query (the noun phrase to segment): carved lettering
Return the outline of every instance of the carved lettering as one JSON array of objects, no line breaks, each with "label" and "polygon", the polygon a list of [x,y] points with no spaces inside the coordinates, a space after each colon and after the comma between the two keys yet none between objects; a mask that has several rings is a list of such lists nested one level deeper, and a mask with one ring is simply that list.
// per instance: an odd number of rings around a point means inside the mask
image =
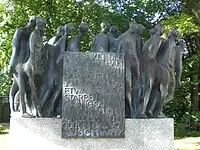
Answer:
[{"label": "carved lettering", "polygon": [[113,53],[75,53],[66,52],[64,59],[63,82],[63,103],[62,107],[63,111],[62,122],[62,137],[66,138],[77,137],[124,137],[125,120],[124,91],[124,62],[123,57],[117,54]]}]

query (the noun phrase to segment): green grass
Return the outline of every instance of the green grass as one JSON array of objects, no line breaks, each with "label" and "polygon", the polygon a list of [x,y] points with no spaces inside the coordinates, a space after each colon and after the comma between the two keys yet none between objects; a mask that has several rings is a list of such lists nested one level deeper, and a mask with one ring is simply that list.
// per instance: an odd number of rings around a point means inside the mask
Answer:
[{"label": "green grass", "polygon": [[8,150],[9,148],[9,133],[8,135],[9,129],[8,130],[9,126],[7,124],[5,125],[6,124],[1,125],[0,123],[0,150]]},{"label": "green grass", "polygon": [[8,132],[9,130],[1,125],[0,126],[0,134],[8,134]]}]

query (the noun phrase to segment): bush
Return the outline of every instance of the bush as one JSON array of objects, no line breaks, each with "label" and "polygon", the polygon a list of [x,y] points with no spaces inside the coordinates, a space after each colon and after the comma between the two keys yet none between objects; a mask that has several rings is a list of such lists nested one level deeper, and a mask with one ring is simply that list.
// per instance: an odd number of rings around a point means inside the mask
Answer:
[{"label": "bush", "polygon": [[180,120],[181,121],[175,121],[175,137],[186,137],[190,136],[195,137],[200,135],[200,112],[192,113],[186,112]]},{"label": "bush", "polygon": [[10,74],[7,72],[5,72],[1,71],[0,74],[0,96],[8,96],[9,95],[9,91],[12,83],[12,74]]}]

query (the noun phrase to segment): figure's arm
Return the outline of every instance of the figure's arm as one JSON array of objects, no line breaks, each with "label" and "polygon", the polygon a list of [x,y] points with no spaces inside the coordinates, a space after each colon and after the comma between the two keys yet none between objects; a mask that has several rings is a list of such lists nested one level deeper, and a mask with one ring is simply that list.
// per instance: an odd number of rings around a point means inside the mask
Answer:
[{"label": "figure's arm", "polygon": [[62,52],[67,51],[65,50],[66,46],[66,42],[67,44],[66,40],[67,40],[66,36],[64,36],[60,38],[54,45],[54,46],[58,46],[59,47],[59,51]]},{"label": "figure's arm", "polygon": [[[107,49],[108,47],[107,52],[111,52],[110,48],[111,46],[110,45],[111,41],[110,43],[110,38],[111,37],[107,36],[107,41],[108,45]],[[114,43],[113,42],[113,44],[114,44]]]},{"label": "figure's arm", "polygon": [[116,41],[116,46],[117,50],[116,51],[117,53],[121,52],[120,48],[121,50],[121,41],[122,37],[121,39],[122,35],[121,35],[116,39],[115,43]]},{"label": "figure's arm", "polygon": [[30,36],[29,41],[30,53],[30,57],[31,55],[34,56],[34,53],[36,45],[36,36],[34,31],[33,31]]},{"label": "figure's arm", "polygon": [[54,46],[58,47],[59,51],[59,55],[56,61],[57,64],[59,64],[63,58],[64,53],[65,51],[66,45],[67,41],[66,43],[66,38],[63,37],[59,39],[54,45]]},{"label": "figure's arm", "polygon": [[127,57],[130,57],[131,56],[130,60],[131,59],[135,60],[130,62],[132,62],[132,65],[131,63],[132,67],[135,66],[134,69],[136,70],[132,70],[137,74],[135,74],[137,79],[139,79],[140,75],[140,64],[137,53],[137,44],[136,43],[137,39],[135,39],[131,42],[129,42],[131,41],[127,42],[128,47],[128,51],[133,51],[127,55],[131,55]]},{"label": "figure's arm", "polygon": [[51,38],[48,42],[49,45],[54,45],[56,40],[56,37],[55,36]]},{"label": "figure's arm", "polygon": [[122,44],[124,43],[121,41],[117,41],[119,42],[117,50],[118,54],[119,53],[125,52],[123,50]]},{"label": "figure's arm", "polygon": [[149,56],[151,60],[152,59],[156,57],[156,53],[157,54],[162,42],[162,40],[160,36],[161,35],[156,34],[154,35],[153,36],[151,40],[150,39],[150,44],[148,49],[149,51],[149,53],[147,53],[151,56]]},{"label": "figure's arm", "polygon": [[142,48],[142,54],[143,58],[146,58],[148,56],[145,56],[147,49],[148,51],[148,46],[149,40],[147,40],[144,44]]},{"label": "figure's arm", "polygon": [[13,37],[12,44],[12,50],[13,48],[12,52],[11,59],[10,58],[9,68],[8,68],[10,72],[13,68],[14,66],[15,68],[16,62],[16,58],[19,53],[20,49],[21,40],[21,36],[22,32],[19,28],[15,33]]},{"label": "figure's arm", "polygon": [[91,48],[90,52],[96,52],[94,51],[95,47],[96,37],[95,37],[91,46]]},{"label": "figure's arm", "polygon": [[182,54],[183,48],[181,47],[177,47],[176,49],[175,64],[175,71],[176,85],[178,88],[180,86],[181,82],[182,67]]}]

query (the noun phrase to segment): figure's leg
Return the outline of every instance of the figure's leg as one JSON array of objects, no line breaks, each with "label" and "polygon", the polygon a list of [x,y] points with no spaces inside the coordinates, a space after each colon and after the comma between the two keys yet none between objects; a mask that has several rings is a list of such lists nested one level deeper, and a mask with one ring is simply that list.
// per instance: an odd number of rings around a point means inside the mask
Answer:
[{"label": "figure's leg", "polygon": [[49,115],[49,116],[53,117],[55,113],[56,109],[57,104],[58,106],[58,101],[60,97],[62,94],[62,90],[61,85],[59,86],[58,87],[54,94],[52,98],[52,104],[50,108]]},{"label": "figure's leg", "polygon": [[55,108],[54,113],[55,111],[54,116],[56,116],[57,118],[61,118],[62,116],[62,94],[60,93],[56,101],[56,102]]},{"label": "figure's leg", "polygon": [[26,110],[25,98],[25,94],[26,88],[25,90],[26,86],[25,88],[24,74],[22,70],[22,69],[21,67],[19,74],[18,78],[19,77],[18,83],[19,87],[19,93],[20,103],[20,107],[21,109],[20,110],[22,114],[22,116],[27,113]]},{"label": "figure's leg", "polygon": [[175,78],[174,74],[170,74],[171,78],[170,77],[170,82],[168,90],[167,97],[164,103],[167,103],[173,100],[174,93],[176,84]]},{"label": "figure's leg", "polygon": [[140,95],[140,88],[141,88],[139,72],[138,73],[139,69],[139,66],[135,67],[137,68],[132,68],[132,72],[131,76],[132,74],[132,80],[131,78],[133,88],[132,89],[132,118],[136,118],[136,117],[138,114],[139,103]]},{"label": "figure's leg", "polygon": [[160,101],[158,101],[156,112],[155,117],[160,118],[165,118],[166,116],[162,113],[164,112],[162,112],[165,100],[167,95],[168,89],[168,85],[160,84],[160,89],[161,97]]},{"label": "figure's leg", "polygon": [[15,111],[20,112],[20,100],[19,95],[20,97],[19,92],[19,90],[15,95],[14,99],[14,103]]},{"label": "figure's leg", "polygon": [[146,89],[147,89],[145,94],[144,99],[141,105],[142,107],[141,106],[141,111],[139,115],[137,116],[140,118],[147,118],[145,114],[149,100],[152,89],[154,79],[150,76],[150,77],[147,78],[147,85],[146,83],[147,87]]},{"label": "figure's leg", "polygon": [[132,99],[131,94],[132,96],[131,89],[131,73],[129,68],[127,67],[126,66],[125,81],[125,117],[127,118],[131,118],[132,113],[131,104],[131,100],[132,102],[131,97]]},{"label": "figure's leg", "polygon": [[145,72],[142,72],[141,77],[141,98],[143,101],[147,88],[147,76]]},{"label": "figure's leg", "polygon": [[15,96],[18,90],[19,90],[16,79],[14,78],[11,88],[9,93],[9,97],[10,107],[11,114],[10,114],[12,117],[12,113],[17,110],[15,110],[14,102]]},{"label": "figure's leg", "polygon": [[152,89],[152,90],[149,101],[146,114],[147,114],[148,118],[152,118],[154,115],[154,111],[156,107],[158,101],[160,101],[160,92],[158,88],[160,88],[155,86],[155,84]]},{"label": "figure's leg", "polygon": [[26,69],[26,73],[28,77],[28,82],[30,86],[31,94],[30,98],[31,100],[32,110],[33,116],[39,116],[38,113],[36,105],[36,102],[38,98],[37,97],[37,90],[34,83],[34,76],[33,76],[31,68],[30,67],[27,71]]},{"label": "figure's leg", "polygon": [[41,112],[43,116],[50,117],[49,114],[51,107],[52,103],[51,99],[53,98],[51,98],[53,94],[53,89],[52,88],[48,88],[50,89],[46,89],[48,90],[46,91],[44,96],[43,99],[44,104],[43,104],[41,108]]},{"label": "figure's leg", "polygon": [[[49,92],[47,83],[44,83],[41,89],[41,91],[39,97],[38,110],[39,116],[45,116],[45,114],[43,112],[43,108],[45,104],[48,99],[49,98],[46,96],[44,95],[49,95],[45,93],[49,93],[48,90]],[[44,98],[46,97],[47,97],[48,98]]]}]

